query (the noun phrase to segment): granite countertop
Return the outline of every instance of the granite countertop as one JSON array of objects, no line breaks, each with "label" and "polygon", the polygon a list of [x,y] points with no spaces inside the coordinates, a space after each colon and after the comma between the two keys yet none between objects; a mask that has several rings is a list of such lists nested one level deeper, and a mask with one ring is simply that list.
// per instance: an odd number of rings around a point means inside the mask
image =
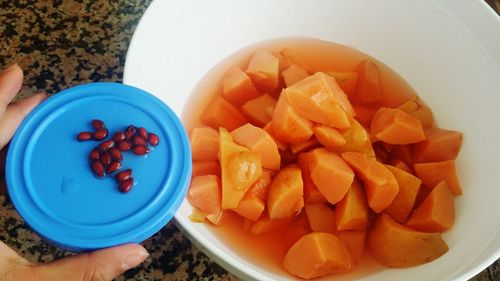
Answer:
[{"label": "granite countertop", "polygon": [[[152,0],[22,0],[16,1],[0,0],[0,68],[15,62],[21,65],[25,72],[25,79],[23,88],[18,98],[31,95],[35,92],[42,91],[52,94],[73,85],[96,81],[121,81],[127,48],[138,21]],[[174,224],[170,223],[158,233],[143,243],[146,248],[151,254],[142,266],[128,271],[115,280],[238,280],[197,249],[177,228]],[[16,212],[5,194],[4,165],[5,150],[0,156],[0,239],[31,261],[45,262],[71,255],[45,243],[25,225]],[[491,281],[500,280],[500,260],[496,262],[471,280],[478,281]],[[488,3],[499,12],[500,8],[500,0],[489,0]]]}]

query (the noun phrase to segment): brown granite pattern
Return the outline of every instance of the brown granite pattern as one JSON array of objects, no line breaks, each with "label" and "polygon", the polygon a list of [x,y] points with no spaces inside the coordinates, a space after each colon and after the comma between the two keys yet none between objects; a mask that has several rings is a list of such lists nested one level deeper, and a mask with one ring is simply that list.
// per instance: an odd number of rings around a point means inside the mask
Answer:
[{"label": "brown granite pattern", "polygon": [[[0,68],[16,61],[24,68],[26,77],[22,91],[18,98],[28,96],[37,91],[44,91],[52,94],[70,86],[93,81],[121,81],[127,47],[139,19],[152,0],[20,0],[16,1],[0,0]],[[178,230],[175,225],[169,224],[160,232],[143,243],[151,255],[141,267],[130,270],[116,280],[239,280],[212,261],[189,242]],[[46,262],[72,254],[46,244],[26,226],[2,191],[5,187],[3,172],[4,159],[0,156],[0,239],[32,261]],[[500,262],[498,261],[471,280],[478,281],[491,281],[500,280]],[[500,11],[500,0],[487,0],[488,4]]]}]

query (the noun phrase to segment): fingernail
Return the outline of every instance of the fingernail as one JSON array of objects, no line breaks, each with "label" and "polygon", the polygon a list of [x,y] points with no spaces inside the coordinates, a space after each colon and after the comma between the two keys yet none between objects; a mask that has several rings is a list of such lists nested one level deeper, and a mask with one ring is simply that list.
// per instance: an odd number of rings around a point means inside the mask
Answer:
[{"label": "fingernail", "polygon": [[147,251],[145,249],[141,249],[141,250],[126,257],[122,260],[122,267],[124,271],[125,271],[131,268],[135,267],[145,260],[148,255],[149,255]]}]

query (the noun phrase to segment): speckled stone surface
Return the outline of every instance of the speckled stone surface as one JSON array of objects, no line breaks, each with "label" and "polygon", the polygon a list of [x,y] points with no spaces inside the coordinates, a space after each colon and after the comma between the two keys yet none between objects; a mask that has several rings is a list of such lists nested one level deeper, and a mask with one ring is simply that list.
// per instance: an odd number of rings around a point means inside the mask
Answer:
[{"label": "speckled stone surface", "polygon": [[[26,76],[23,88],[18,98],[28,96],[37,91],[43,91],[52,94],[70,86],[93,81],[121,81],[127,48],[138,21],[152,0],[20,0],[16,1],[0,0],[0,68],[14,62],[19,63],[23,68]],[[202,253],[171,223],[158,233],[143,243],[151,254],[143,265],[135,269],[130,270],[115,280],[238,280]],[[4,157],[0,161],[0,239],[31,261],[45,262],[71,255],[45,243],[26,226],[13,208],[5,194],[5,183],[3,173]],[[471,280],[478,281],[493,281],[500,280],[500,263],[498,261]],[[491,0],[487,3],[498,10],[500,7],[499,0]]]}]

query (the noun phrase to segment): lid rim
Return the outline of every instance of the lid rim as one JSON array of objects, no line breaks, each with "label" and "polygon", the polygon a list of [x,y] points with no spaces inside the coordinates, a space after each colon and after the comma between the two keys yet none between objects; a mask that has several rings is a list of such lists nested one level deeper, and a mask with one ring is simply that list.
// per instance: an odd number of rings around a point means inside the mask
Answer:
[{"label": "lid rim", "polygon": [[[21,216],[32,229],[42,237],[57,246],[68,249],[77,251],[102,248],[133,242],[141,242],[156,233],[171,220],[186,196],[191,174],[191,154],[189,142],[183,125],[173,111],[158,98],[140,89],[131,86],[115,83],[103,82],[81,85],[67,89],[48,99],[29,114],[19,128],[13,138],[7,154],[6,177],[8,190],[13,204]],[[40,209],[33,214],[29,213],[33,207],[40,208],[33,200],[26,188],[26,183],[24,177],[25,172],[15,172],[19,170],[24,171],[21,161],[26,157],[25,149],[30,142],[23,139],[27,136],[25,132],[30,132],[30,126],[39,127],[32,125],[39,119],[43,120],[50,115],[51,108],[65,103],[69,99],[88,98],[84,93],[97,90],[102,91],[111,91],[131,93],[136,94],[135,98],[145,99],[148,103],[157,106],[153,109],[148,106],[146,110],[148,114],[154,109],[155,113],[161,112],[166,118],[157,121],[162,129],[168,131],[168,140],[163,140],[174,148],[169,155],[175,159],[169,159],[176,173],[169,182],[165,179],[160,181],[162,185],[169,185],[161,189],[171,188],[173,190],[165,193],[169,196],[160,200],[161,204],[154,207],[153,211],[148,211],[148,216],[130,222],[125,219],[120,223],[125,225],[119,234],[111,231],[105,235],[87,238],[78,233],[80,237],[74,237],[57,233],[58,229],[51,231],[50,227],[40,225],[39,216],[45,212]],[[44,220],[52,220],[45,215]],[[32,202],[26,202],[27,198]],[[119,95],[117,92],[112,95]],[[71,228],[66,229],[71,232]],[[74,229],[74,233],[78,232]]]}]

